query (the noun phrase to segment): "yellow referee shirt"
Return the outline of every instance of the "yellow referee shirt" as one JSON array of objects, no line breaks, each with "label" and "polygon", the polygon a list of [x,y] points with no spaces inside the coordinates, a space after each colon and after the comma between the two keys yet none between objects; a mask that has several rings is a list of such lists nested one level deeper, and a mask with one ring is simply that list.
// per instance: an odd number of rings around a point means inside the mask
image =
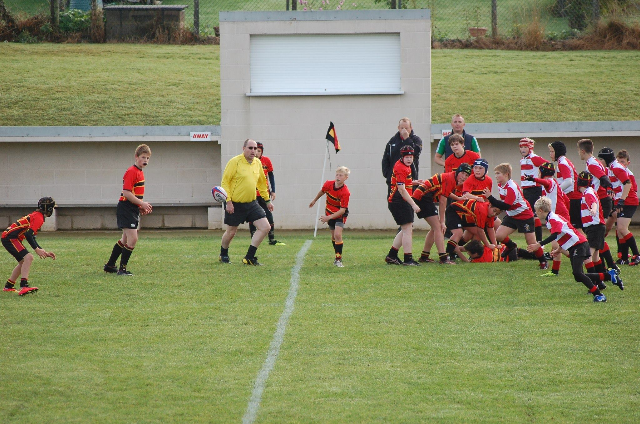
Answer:
[{"label": "yellow referee shirt", "polygon": [[267,189],[266,178],[262,168],[262,164],[258,158],[254,158],[251,164],[247,161],[243,154],[241,154],[232,158],[227,164],[224,170],[221,185],[227,194],[227,199],[233,202],[247,203],[256,200],[256,187],[265,201],[271,200]]}]

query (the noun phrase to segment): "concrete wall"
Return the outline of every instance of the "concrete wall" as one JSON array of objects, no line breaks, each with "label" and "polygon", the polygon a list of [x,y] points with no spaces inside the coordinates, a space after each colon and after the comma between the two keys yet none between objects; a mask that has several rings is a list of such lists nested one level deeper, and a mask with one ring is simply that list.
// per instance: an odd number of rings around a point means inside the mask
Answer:
[{"label": "concrete wall", "polygon": [[[145,199],[154,205],[154,213],[143,218],[142,225],[150,228],[209,227],[209,207],[221,209],[212,199],[211,188],[220,183],[220,146],[217,141],[189,141],[189,128],[177,127],[158,127],[150,129],[96,127],[92,128],[30,128],[12,130],[4,128],[0,135],[0,228],[7,225],[25,211],[33,211],[40,197],[49,196],[54,198],[59,206],[56,215],[57,229],[115,229],[115,207],[122,189],[122,178],[125,170],[133,164],[135,148],[144,142],[152,148],[151,164],[145,169]],[[220,218],[214,214],[211,222],[220,227]]]},{"label": "concrete wall", "polygon": [[[397,131],[398,119],[409,116],[417,134],[430,134],[430,24],[428,11],[388,11],[357,11],[298,13],[286,12],[250,13],[220,13],[221,96],[222,114],[221,131],[223,167],[230,158],[240,153],[243,140],[250,138],[265,143],[265,155],[272,160],[275,170],[277,190],[274,215],[276,227],[297,228],[314,228],[316,209],[308,209],[309,203],[321,187],[322,171],[326,149],[325,135],[330,121],[334,123],[342,149],[337,155],[331,153],[331,171],[327,168],[324,180],[333,179],[336,166],[348,166],[352,172],[347,184],[351,192],[349,228],[391,228],[395,225],[385,202],[387,188],[381,173],[381,159],[385,144]],[[401,40],[401,85],[404,95],[269,96],[259,97],[247,96],[250,91],[250,37],[255,34],[353,34],[359,33],[399,33]],[[420,160],[427,167],[431,160],[428,148]]]}]

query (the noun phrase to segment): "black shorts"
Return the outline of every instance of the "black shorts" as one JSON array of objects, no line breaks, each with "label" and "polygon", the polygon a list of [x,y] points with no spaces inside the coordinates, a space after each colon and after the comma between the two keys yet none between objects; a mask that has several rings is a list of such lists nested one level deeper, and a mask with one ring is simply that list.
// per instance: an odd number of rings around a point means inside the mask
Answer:
[{"label": "black shorts", "polygon": [[117,225],[119,229],[137,229],[139,224],[140,212],[138,206],[128,201],[120,201],[117,206]]},{"label": "black shorts", "polygon": [[433,200],[432,196],[424,196],[418,201],[416,201],[417,206],[422,210],[415,215],[420,219],[427,218],[433,216],[437,216],[438,212],[437,208]]},{"label": "black shorts", "polygon": [[470,227],[474,227],[476,225],[464,222],[453,207],[447,207],[445,214],[445,225],[449,231],[450,230],[461,229]]},{"label": "black shorts", "polygon": [[542,186],[533,186],[531,187],[527,187],[522,189],[523,196],[528,202],[532,210],[534,210],[534,206],[536,201],[542,196]]},{"label": "black shorts", "polygon": [[603,216],[605,220],[611,215],[613,208],[613,199],[607,196],[607,197],[600,199],[601,209],[602,207]]},{"label": "black shorts", "polygon": [[618,211],[618,213],[617,217],[620,218],[626,218],[631,219],[633,216],[638,206],[624,205],[621,210]]},{"label": "black shorts", "polygon": [[582,262],[591,256],[590,248],[588,242],[583,242],[569,248],[568,250],[571,261],[573,264],[574,258],[579,258]]},{"label": "black shorts", "polygon": [[605,233],[605,224],[598,224],[584,227],[582,227],[588,241],[589,247],[600,250],[604,249]]},{"label": "black shorts", "polygon": [[525,220],[516,219],[506,214],[500,225],[517,230],[520,233],[533,233],[535,230],[535,223],[533,217]]},{"label": "black shorts", "polygon": [[570,221],[571,225],[575,228],[578,229],[582,228],[581,205],[581,199],[570,199],[570,205],[569,209]]},{"label": "black shorts", "polygon": [[225,210],[224,223],[229,226],[236,227],[246,222],[254,222],[262,218],[266,218],[266,214],[262,207],[259,204],[257,200],[247,203],[235,202],[233,203],[234,209],[234,213],[230,214]]},{"label": "black shorts", "polygon": [[18,262],[22,261],[29,252],[19,240],[15,239],[3,238],[2,240],[2,244],[5,248]]},{"label": "black shorts", "polygon": [[410,204],[404,201],[400,202],[388,203],[388,208],[392,215],[397,225],[401,226],[410,223],[414,223],[414,212]]},{"label": "black shorts", "polygon": [[329,227],[331,230],[335,230],[335,228],[336,226],[344,228],[345,220],[344,216],[342,216],[336,219],[332,219],[327,222]]}]

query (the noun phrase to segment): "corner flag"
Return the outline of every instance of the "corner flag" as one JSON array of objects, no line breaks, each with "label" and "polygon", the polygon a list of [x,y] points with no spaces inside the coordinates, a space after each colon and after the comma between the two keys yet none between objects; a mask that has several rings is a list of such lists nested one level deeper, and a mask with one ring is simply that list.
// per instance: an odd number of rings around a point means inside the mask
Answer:
[{"label": "corner flag", "polygon": [[340,150],[340,146],[333,122],[330,122],[330,124],[329,128],[327,132],[326,139],[334,144],[334,147],[337,154]]}]

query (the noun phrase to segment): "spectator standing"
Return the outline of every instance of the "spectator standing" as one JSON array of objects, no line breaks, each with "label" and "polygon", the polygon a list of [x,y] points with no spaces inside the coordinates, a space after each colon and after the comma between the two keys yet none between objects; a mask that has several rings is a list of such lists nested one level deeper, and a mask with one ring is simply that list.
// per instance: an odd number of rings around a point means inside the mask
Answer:
[{"label": "spectator standing", "polygon": [[444,167],[445,165],[445,161],[453,152],[449,143],[449,139],[453,134],[457,134],[463,136],[464,142],[465,150],[475,152],[480,156],[480,147],[475,137],[464,130],[465,124],[464,118],[459,113],[452,116],[452,133],[442,138],[437,147],[434,159],[435,163]]},{"label": "spectator standing", "polygon": [[382,173],[386,180],[387,185],[389,189],[388,194],[391,192],[391,181],[394,167],[399,159],[401,159],[401,150],[404,146],[408,146],[412,147],[414,154],[414,160],[411,166],[411,176],[414,181],[418,181],[419,159],[423,143],[420,137],[415,134],[412,127],[410,119],[406,117],[399,120],[398,131],[386,144],[382,160]]}]

